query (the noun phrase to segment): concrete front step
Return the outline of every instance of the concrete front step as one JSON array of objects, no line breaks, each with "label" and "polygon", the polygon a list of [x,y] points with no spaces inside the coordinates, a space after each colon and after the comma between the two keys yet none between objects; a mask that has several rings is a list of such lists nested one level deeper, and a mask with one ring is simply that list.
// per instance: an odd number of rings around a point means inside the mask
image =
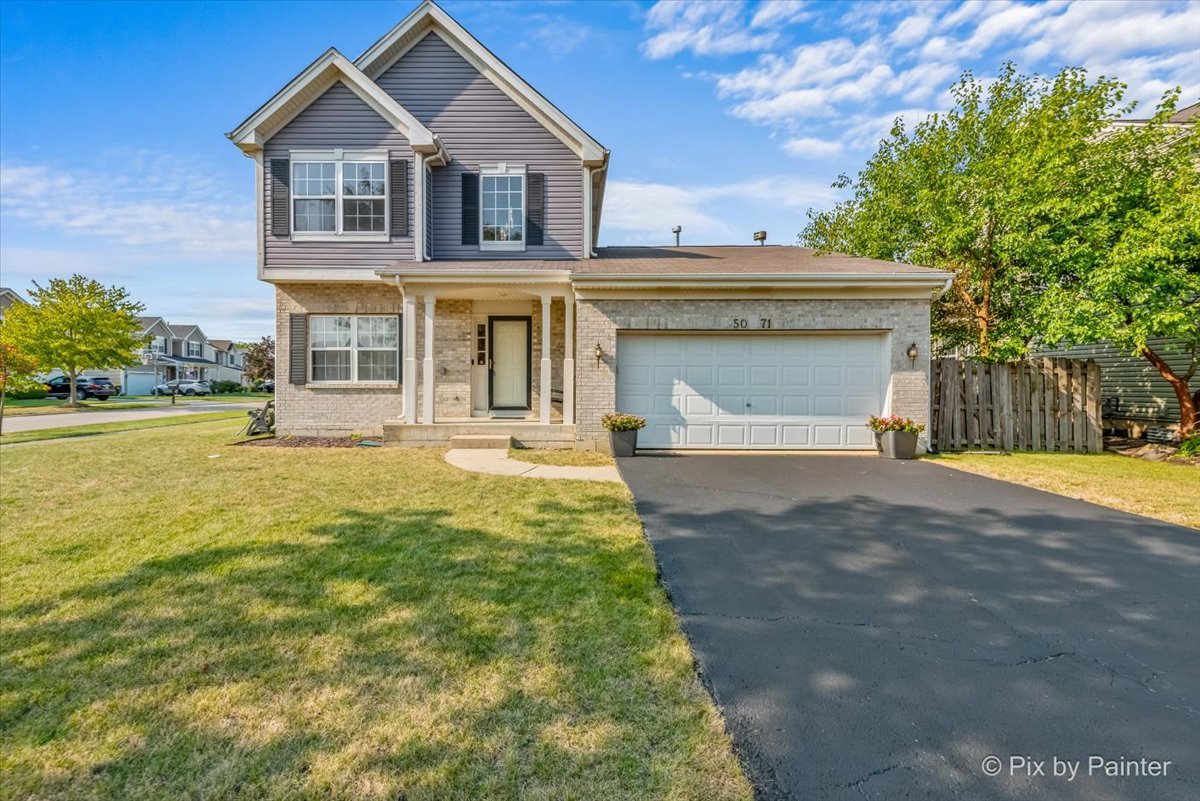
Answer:
[{"label": "concrete front step", "polygon": [[435,423],[431,424],[408,424],[401,421],[384,421],[384,443],[404,447],[463,447],[451,444],[451,440],[457,437],[509,438],[512,444],[519,447],[538,448],[571,449],[575,448],[575,426],[559,424],[542,425],[535,422],[504,422],[496,421]]},{"label": "concrete front step", "polygon": [[453,449],[501,449],[506,450],[513,446],[513,440],[512,436],[494,435],[458,435],[449,438],[449,447]]}]

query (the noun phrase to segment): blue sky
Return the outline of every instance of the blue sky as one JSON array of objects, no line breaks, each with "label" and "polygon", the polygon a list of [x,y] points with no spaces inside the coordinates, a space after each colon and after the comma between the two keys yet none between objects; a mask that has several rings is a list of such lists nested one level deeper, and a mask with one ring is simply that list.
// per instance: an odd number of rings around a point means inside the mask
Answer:
[{"label": "blue sky", "polygon": [[[677,223],[688,243],[749,243],[752,231],[765,227],[773,242],[794,242],[808,207],[826,207],[836,198],[829,185],[840,172],[857,170],[897,114],[912,119],[947,106],[946,89],[965,68],[988,77],[1008,58],[1024,71],[1049,73],[1070,64],[1125,80],[1131,97],[1151,106],[1164,90],[1180,84],[1186,104],[1200,98],[1200,2],[927,3],[701,2],[445,2],[443,7],[613,152],[601,244],[664,244]],[[32,281],[76,271],[125,286],[154,313],[177,322],[199,322],[210,337],[254,338],[273,330],[272,289],[254,280],[253,167],[223,136],[331,44],[353,59],[407,13],[416,3],[19,3],[0,4],[0,281],[23,292]]]}]

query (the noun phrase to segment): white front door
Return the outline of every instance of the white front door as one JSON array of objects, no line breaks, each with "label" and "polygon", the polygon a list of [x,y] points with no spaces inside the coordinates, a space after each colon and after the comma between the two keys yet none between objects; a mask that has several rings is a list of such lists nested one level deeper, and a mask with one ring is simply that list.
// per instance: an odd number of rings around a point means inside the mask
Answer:
[{"label": "white front door", "polygon": [[491,324],[492,369],[491,388],[491,408],[529,408],[529,320],[495,319]]},{"label": "white front door", "polygon": [[884,361],[883,337],[878,334],[698,334],[623,335],[618,338],[617,410],[646,417],[648,423],[637,439],[640,448],[810,449],[873,449],[873,436],[865,425],[868,415],[881,413],[889,371]]}]

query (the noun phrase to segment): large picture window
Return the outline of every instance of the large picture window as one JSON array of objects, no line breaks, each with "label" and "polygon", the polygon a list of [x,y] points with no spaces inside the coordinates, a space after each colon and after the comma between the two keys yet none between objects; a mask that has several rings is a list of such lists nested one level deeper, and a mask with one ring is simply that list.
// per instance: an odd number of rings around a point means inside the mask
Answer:
[{"label": "large picture window", "polygon": [[321,159],[317,154],[293,154],[292,169],[293,234],[300,238],[333,236],[362,237],[379,237],[387,235],[387,164],[383,155],[377,160],[367,158],[362,154],[341,156],[338,150]]},{"label": "large picture window", "polygon": [[311,362],[311,381],[316,382],[394,382],[399,380],[399,319],[395,316],[338,316],[312,315],[309,319]]},{"label": "large picture window", "polygon": [[482,213],[481,248],[499,250],[523,250],[525,246],[525,168],[501,165],[494,167],[486,166],[482,168],[480,181],[481,201],[480,208]]}]

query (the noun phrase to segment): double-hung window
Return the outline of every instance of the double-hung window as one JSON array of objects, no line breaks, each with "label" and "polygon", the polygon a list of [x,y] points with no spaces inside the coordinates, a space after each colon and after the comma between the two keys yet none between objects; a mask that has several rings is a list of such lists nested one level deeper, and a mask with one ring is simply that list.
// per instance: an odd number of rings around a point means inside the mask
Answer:
[{"label": "double-hung window", "polygon": [[292,233],[296,239],[319,239],[344,237],[350,239],[386,239],[388,235],[387,217],[388,189],[386,153],[356,153],[339,150],[324,152],[292,152]]},{"label": "double-hung window", "polygon": [[481,203],[481,228],[480,247],[484,250],[525,250],[525,187],[526,171],[524,165],[482,165],[480,180]]},{"label": "double-hung window", "polygon": [[162,336],[154,336],[150,345],[150,352],[157,354],[164,354],[166,351],[166,339]]},{"label": "double-hung window", "polygon": [[311,381],[316,382],[396,382],[399,378],[399,322],[397,316],[345,316],[311,315],[309,319],[311,362]]},{"label": "double-hung window", "polygon": [[187,356],[197,358],[201,357],[202,353],[202,344],[194,341],[187,341]]}]

